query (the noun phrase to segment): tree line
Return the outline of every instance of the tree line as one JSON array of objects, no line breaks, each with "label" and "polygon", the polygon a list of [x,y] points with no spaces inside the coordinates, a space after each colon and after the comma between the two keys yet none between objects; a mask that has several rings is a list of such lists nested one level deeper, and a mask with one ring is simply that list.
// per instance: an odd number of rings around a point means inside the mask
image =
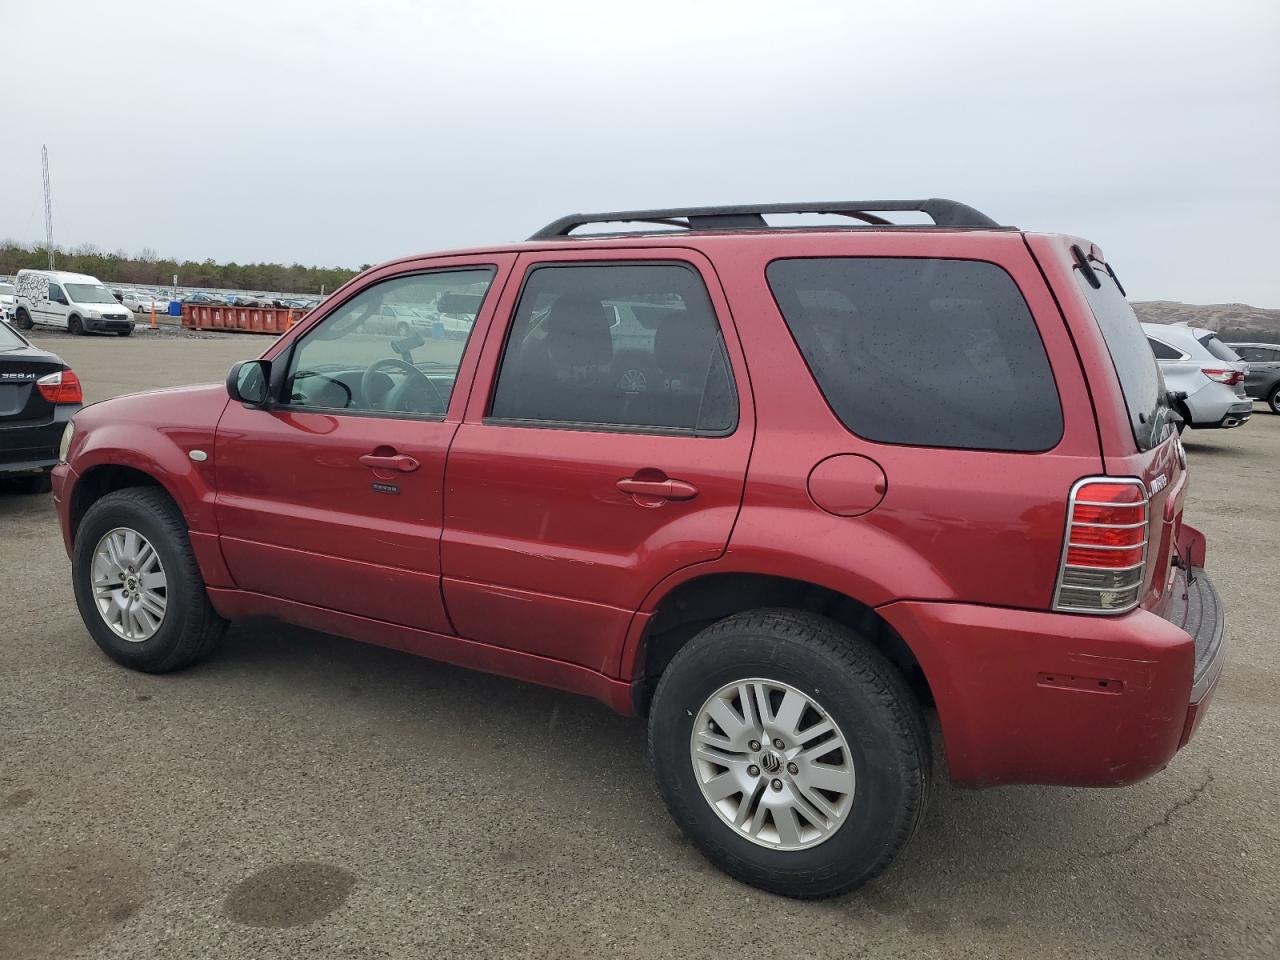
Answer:
[{"label": "tree line", "polygon": [[[104,282],[170,287],[176,274],[181,287],[216,288],[303,294],[330,292],[360,271],[347,268],[310,267],[295,263],[288,265],[273,263],[219,263],[210,258],[200,262],[190,260],[180,261],[161,257],[148,248],[131,257],[123,251],[106,252],[88,243],[72,248],[53,247],[55,269],[92,275]],[[28,245],[9,240],[0,242],[0,275],[14,275],[21,269],[48,269],[48,254],[45,245]]]}]

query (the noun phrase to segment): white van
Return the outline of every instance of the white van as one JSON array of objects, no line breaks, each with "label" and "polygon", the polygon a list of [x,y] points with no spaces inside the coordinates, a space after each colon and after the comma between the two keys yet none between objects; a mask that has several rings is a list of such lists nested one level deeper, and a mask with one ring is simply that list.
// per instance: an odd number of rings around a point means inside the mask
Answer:
[{"label": "white van", "polygon": [[110,291],[92,276],[59,271],[20,270],[15,278],[16,300],[13,310],[15,325],[26,331],[36,324],[63,328],[76,335],[91,331],[113,332],[127,337],[134,329],[133,315],[116,300]]}]

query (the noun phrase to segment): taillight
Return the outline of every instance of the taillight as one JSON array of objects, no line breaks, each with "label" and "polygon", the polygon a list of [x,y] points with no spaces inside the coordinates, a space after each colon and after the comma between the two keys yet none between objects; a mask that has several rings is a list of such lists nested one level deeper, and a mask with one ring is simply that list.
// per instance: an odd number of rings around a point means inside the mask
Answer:
[{"label": "taillight", "polygon": [[1075,483],[1069,498],[1065,541],[1053,604],[1054,609],[1070,612],[1103,613],[1122,613],[1137,607],[1145,572],[1146,551],[1149,534],[1148,498],[1142,481],[1105,478],[1088,478]]},{"label": "taillight", "polygon": [[83,402],[83,395],[81,383],[72,370],[66,369],[45,376],[38,379],[36,384],[39,392],[44,399],[55,404],[79,404]]},{"label": "taillight", "polygon": [[1202,368],[1202,373],[1211,380],[1228,385],[1235,385],[1241,382],[1245,379],[1245,374],[1240,371],[1236,370],[1212,368]]}]

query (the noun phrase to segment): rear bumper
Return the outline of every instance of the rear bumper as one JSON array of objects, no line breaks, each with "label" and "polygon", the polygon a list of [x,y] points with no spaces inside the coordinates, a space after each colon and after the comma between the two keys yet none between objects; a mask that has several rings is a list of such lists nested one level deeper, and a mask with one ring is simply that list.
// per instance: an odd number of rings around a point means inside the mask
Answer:
[{"label": "rear bumper", "polygon": [[68,404],[55,407],[52,419],[43,423],[28,425],[5,425],[0,422],[0,476],[8,474],[25,474],[47,470],[58,462],[58,447],[66,424],[81,407],[77,405]]},{"label": "rear bumper", "polygon": [[1177,578],[1165,617],[1140,608],[1119,618],[1006,609],[946,603],[898,602],[879,609],[916,653],[937,705],[951,779],[964,786],[1033,783],[1085,786],[1116,786],[1140,780],[1162,769],[1194,732],[1204,715],[1221,671],[1225,654],[1223,609],[1208,577],[1198,568],[1191,586]]},{"label": "rear bumper", "polygon": [[1232,403],[1225,412],[1218,419],[1210,421],[1192,421],[1189,426],[1198,429],[1231,428],[1241,426],[1249,420],[1253,413],[1253,400],[1246,398],[1239,398],[1236,402]]}]

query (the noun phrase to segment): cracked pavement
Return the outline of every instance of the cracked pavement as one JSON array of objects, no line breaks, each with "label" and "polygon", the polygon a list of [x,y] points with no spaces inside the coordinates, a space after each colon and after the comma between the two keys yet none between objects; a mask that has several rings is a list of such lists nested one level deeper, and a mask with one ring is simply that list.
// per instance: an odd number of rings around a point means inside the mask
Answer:
[{"label": "cracked pavement", "polygon": [[[672,825],[651,784],[643,726],[585,700],[311,632],[267,623],[237,625],[213,662],[164,678],[131,673],[105,660],[87,637],[71,599],[66,562],[49,499],[0,494],[0,620],[8,626],[0,686],[0,959],[92,958],[479,957],[975,957],[1276,957],[1280,951],[1280,650],[1280,595],[1270,575],[1280,537],[1280,420],[1259,408],[1241,430],[1187,434],[1193,477],[1186,517],[1209,536],[1208,566],[1226,605],[1231,653],[1211,710],[1192,743],[1159,775],[1132,787],[1106,791],[1027,787],[965,792],[938,781],[922,830],[897,864],[874,885],[837,901],[794,903],[738,885],[706,864]],[[35,335],[76,367],[92,400],[149,386],[221,379],[232,361],[258,354],[264,339],[155,337],[124,340]]]}]

